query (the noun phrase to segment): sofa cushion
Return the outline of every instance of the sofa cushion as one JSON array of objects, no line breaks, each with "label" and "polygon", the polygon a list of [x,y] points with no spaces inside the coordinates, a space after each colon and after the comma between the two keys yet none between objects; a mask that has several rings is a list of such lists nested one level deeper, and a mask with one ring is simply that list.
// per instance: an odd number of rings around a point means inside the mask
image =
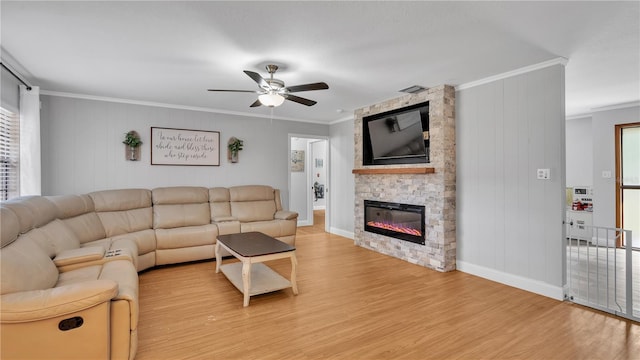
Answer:
[{"label": "sofa cushion", "polygon": [[9,208],[18,216],[21,228],[21,233],[25,233],[34,228],[40,227],[50,222],[59,216],[59,212],[56,206],[50,201],[44,197],[38,196],[28,196],[24,197],[16,198],[2,204]]},{"label": "sofa cushion", "polygon": [[154,205],[153,210],[153,222],[154,229],[166,229],[189,226],[203,225],[210,224],[211,220],[210,215],[210,208],[208,203],[201,203],[199,204],[183,204],[161,205]]},{"label": "sofa cushion", "polygon": [[218,234],[218,230],[216,226],[212,224],[208,225],[191,226],[169,229],[156,229],[157,249],[175,249],[205,245],[214,245]]},{"label": "sofa cushion", "polygon": [[21,237],[29,239],[41,247],[47,254],[51,258],[65,250],[75,249],[80,247],[80,242],[73,232],[59,219],[55,219],[49,223],[39,228],[34,229],[23,235]]},{"label": "sofa cushion", "polygon": [[3,204],[3,208],[5,208],[12,212],[16,218],[15,217],[16,224],[18,228],[18,234],[26,233],[34,228],[35,217],[30,208],[25,204],[18,201],[14,200],[5,202]]},{"label": "sofa cushion", "polygon": [[273,220],[276,210],[274,200],[269,201],[256,201],[232,202],[231,205],[232,215],[237,218],[241,222],[245,222],[262,221]]},{"label": "sofa cushion", "polygon": [[26,196],[28,197],[18,198],[24,200],[20,201],[25,204],[30,208],[33,215],[35,215],[34,219],[34,227],[39,227],[44,225],[48,223],[59,216],[58,210],[53,203],[44,197],[38,196]]},{"label": "sofa cushion", "polygon": [[209,193],[207,188],[201,187],[178,186],[174,187],[168,187],[156,188],[152,190],[152,200],[154,205],[161,204],[167,205],[168,204],[180,204],[203,203],[208,203],[209,199]]},{"label": "sofa cushion", "polygon": [[76,236],[81,243],[85,243],[96,240],[106,238],[106,233],[102,224],[98,216],[94,210],[94,205],[92,199],[87,195],[63,195],[59,196],[51,196],[47,197],[58,209],[61,218],[64,222]]},{"label": "sofa cushion", "polygon": [[46,198],[54,204],[58,211],[60,219],[70,218],[90,212],[94,212],[94,207],[93,202],[88,195],[59,195],[55,196],[46,196]]},{"label": "sofa cushion", "polygon": [[98,215],[105,229],[106,236],[109,237],[140,231],[152,228],[153,218],[152,207],[144,208],[121,211],[100,212]]},{"label": "sofa cushion", "polygon": [[231,211],[231,215],[235,217],[242,222],[274,220],[274,215],[277,210],[274,195],[274,189],[269,186],[259,185],[247,185],[243,186],[229,187]]},{"label": "sofa cushion", "polygon": [[0,233],[1,247],[3,247],[10,244],[17,239],[21,231],[21,229],[18,216],[12,211],[8,208],[3,206],[0,209]]},{"label": "sofa cushion", "polygon": [[251,222],[241,223],[241,232],[261,232],[268,235],[276,238],[290,235],[295,234],[297,224],[297,220],[274,220],[270,221],[255,221]]},{"label": "sofa cushion", "polygon": [[229,188],[217,187],[209,189],[209,200],[210,204],[211,220],[214,222],[221,220],[222,221],[227,221],[231,220],[231,212],[230,199]]},{"label": "sofa cushion", "polygon": [[88,194],[93,201],[96,212],[122,211],[127,210],[151,207],[151,191],[147,189],[119,189],[117,190],[106,190],[94,192]]},{"label": "sofa cushion", "polygon": [[153,203],[153,225],[154,229],[166,229],[189,226],[204,225],[210,224],[211,220],[209,202],[209,192],[207,188],[201,187],[165,187],[163,188],[157,188],[152,191]]},{"label": "sofa cushion", "polygon": [[58,271],[55,265],[49,256],[36,244],[28,239],[21,238],[6,246],[4,246],[0,252],[0,294],[4,294],[24,291],[48,289],[54,286],[58,278]]}]

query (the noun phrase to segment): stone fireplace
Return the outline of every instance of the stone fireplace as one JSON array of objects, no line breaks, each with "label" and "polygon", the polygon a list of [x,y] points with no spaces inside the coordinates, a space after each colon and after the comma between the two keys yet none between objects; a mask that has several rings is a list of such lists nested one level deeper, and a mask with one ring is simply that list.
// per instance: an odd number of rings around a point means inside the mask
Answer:
[{"label": "stone fireplace", "polygon": [[[356,110],[354,124],[355,162],[355,215],[354,240],[356,245],[440,271],[450,271],[455,269],[456,253],[456,218],[455,214],[456,198],[455,117],[455,92],[452,86],[443,85],[415,94],[411,94]],[[425,102],[429,101],[429,130],[430,148],[429,163],[421,164],[386,165],[363,166],[363,117]],[[390,236],[388,232],[372,230],[365,222],[365,200],[377,203],[424,206],[424,216],[418,221],[423,221],[424,228],[420,227],[423,243]],[[380,215],[390,217],[394,213],[385,213],[379,210]]]}]

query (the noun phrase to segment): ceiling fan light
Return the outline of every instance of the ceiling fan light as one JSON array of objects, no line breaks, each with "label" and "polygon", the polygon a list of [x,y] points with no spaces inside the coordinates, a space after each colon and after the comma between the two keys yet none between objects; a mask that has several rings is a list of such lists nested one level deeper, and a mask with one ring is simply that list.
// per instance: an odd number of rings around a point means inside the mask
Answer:
[{"label": "ceiling fan light", "polygon": [[276,107],[282,105],[285,99],[284,97],[278,94],[274,93],[266,93],[268,94],[263,94],[258,96],[258,98],[261,104],[265,106],[272,107]]}]

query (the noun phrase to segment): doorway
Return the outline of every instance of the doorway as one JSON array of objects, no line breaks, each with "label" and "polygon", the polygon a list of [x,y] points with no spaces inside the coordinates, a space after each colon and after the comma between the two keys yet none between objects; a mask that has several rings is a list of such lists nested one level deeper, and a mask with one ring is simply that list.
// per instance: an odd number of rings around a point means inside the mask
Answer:
[{"label": "doorway", "polygon": [[329,143],[328,138],[309,135],[289,134],[289,151],[290,155],[289,168],[289,180],[290,198],[289,209],[299,213],[298,222],[299,227],[311,226],[327,231],[330,225],[328,220],[329,204]]},{"label": "doorway", "polygon": [[631,241],[633,249],[640,249],[640,123],[632,123],[630,124],[616,125],[616,227],[632,231],[632,239],[622,238],[617,246],[626,246],[625,241]]}]

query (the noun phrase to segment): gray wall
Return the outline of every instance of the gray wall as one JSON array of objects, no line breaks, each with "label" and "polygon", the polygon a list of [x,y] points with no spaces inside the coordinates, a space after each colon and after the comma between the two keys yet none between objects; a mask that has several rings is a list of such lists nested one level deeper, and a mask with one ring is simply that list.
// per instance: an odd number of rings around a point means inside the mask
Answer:
[{"label": "gray wall", "polygon": [[308,191],[310,156],[308,149],[309,147],[310,140],[306,138],[291,138],[291,150],[305,151],[305,159],[304,170],[300,172],[291,171],[290,186],[291,193],[290,200],[290,210],[297,212],[299,213],[298,222],[298,226],[310,225],[311,219],[313,215],[308,213],[309,206]]},{"label": "gray wall", "polygon": [[593,148],[592,121],[591,116],[567,120],[566,125],[566,183],[567,187],[584,186],[593,186]]},{"label": "gray wall", "polygon": [[[563,271],[563,230],[565,182],[565,163],[564,68],[561,64],[458,91],[456,95],[457,209],[458,269],[558,299],[562,299]],[[537,168],[551,168],[551,180],[536,180]]]},{"label": "gray wall", "polygon": [[[615,143],[615,125],[620,124],[632,123],[640,121],[640,108],[639,106],[620,109],[594,112],[592,118],[593,148],[593,198],[594,204],[593,219],[594,225],[606,227],[615,227]],[[602,178],[602,171],[611,171],[611,178]]]},{"label": "gray wall", "polygon": [[330,147],[329,151],[330,161],[330,167],[329,174],[331,187],[328,194],[324,195],[330,197],[330,220],[331,232],[354,239],[354,207],[355,191],[354,176],[352,173],[354,166],[354,119],[330,125]]},{"label": "gray wall", "polygon": [[[143,188],[184,185],[205,187],[262,184],[281,189],[283,206],[288,207],[288,133],[328,136],[329,126],[302,122],[284,121],[122,103],[52,96],[41,96],[42,179],[44,195],[88,193],[95,190],[138,187]],[[161,127],[219,131],[221,147],[220,166],[163,166],[150,164],[150,127]],[[141,161],[125,161],[125,147],[122,143],[125,133],[130,130],[138,130],[143,140]],[[234,164],[227,162],[226,143],[232,135],[244,140],[244,148],[239,155],[239,162]]]}]

